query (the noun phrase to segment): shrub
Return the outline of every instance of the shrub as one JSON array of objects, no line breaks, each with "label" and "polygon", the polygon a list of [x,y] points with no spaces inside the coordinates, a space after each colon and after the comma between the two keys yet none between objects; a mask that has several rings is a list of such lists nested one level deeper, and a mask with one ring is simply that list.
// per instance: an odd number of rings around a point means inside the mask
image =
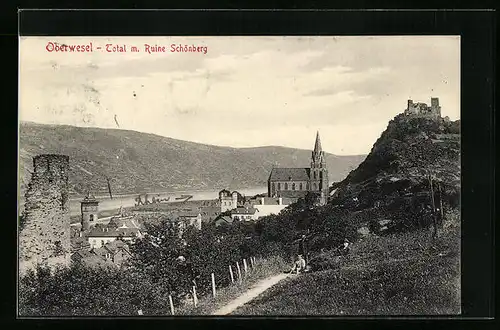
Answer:
[{"label": "shrub", "polygon": [[168,306],[168,293],[152,283],[148,277],[141,273],[130,270],[122,270],[110,268],[91,268],[76,264],[68,268],[62,268],[52,271],[47,268],[39,266],[21,278],[19,288],[19,315],[24,316],[75,316],[106,315],[115,316],[136,314],[138,309],[143,309],[149,314],[161,315],[166,313],[165,306]]}]

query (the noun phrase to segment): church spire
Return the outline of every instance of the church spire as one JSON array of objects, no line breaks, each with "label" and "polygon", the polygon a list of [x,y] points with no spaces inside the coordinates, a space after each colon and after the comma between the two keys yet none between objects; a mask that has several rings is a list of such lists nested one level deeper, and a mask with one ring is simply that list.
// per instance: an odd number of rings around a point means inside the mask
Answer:
[{"label": "church spire", "polygon": [[318,155],[319,154],[322,152],[321,142],[320,140],[319,131],[317,131],[316,139],[314,149],[314,154]]},{"label": "church spire", "polygon": [[313,150],[312,153],[312,161],[311,165],[312,167],[316,167],[321,164],[322,164],[324,160],[323,157],[323,153],[320,140],[319,131],[318,130],[316,137],[315,145]]}]

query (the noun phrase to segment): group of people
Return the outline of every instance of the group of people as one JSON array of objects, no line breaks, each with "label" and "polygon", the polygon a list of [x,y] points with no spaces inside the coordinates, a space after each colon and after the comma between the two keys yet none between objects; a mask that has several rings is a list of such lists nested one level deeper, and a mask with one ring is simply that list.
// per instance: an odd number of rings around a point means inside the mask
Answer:
[{"label": "group of people", "polygon": [[[294,265],[290,271],[290,273],[295,274],[297,274],[308,271],[308,267],[305,260],[303,255],[299,254],[296,259]],[[349,251],[349,247],[351,243],[350,243],[348,239],[345,239],[342,245],[340,245],[337,249],[338,252],[342,255],[346,255]]]}]

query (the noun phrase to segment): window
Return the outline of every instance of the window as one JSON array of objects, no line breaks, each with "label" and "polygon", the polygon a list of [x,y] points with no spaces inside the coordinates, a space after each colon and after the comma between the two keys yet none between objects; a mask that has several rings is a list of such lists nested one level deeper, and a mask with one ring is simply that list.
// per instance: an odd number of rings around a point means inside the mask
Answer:
[{"label": "window", "polygon": [[315,183],[313,183],[313,189],[314,191],[317,190],[317,184]]},{"label": "window", "polygon": [[310,188],[309,183],[306,183],[306,190],[310,191],[308,190],[310,190],[309,186]]},{"label": "window", "polygon": [[292,190],[295,190],[295,183],[292,183]]},{"label": "window", "polygon": [[272,186],[272,190],[275,191],[275,184],[273,181]]},{"label": "window", "polygon": [[285,185],[284,190],[288,190],[288,183],[285,183]]},{"label": "window", "polygon": [[281,190],[281,183],[278,183],[278,190]]},{"label": "window", "polygon": [[91,214],[90,215],[89,221],[94,221],[94,216],[95,215]]},{"label": "window", "polygon": [[317,179],[316,171],[313,171],[313,178],[316,179]]},{"label": "window", "polygon": [[301,182],[299,185],[299,190],[303,190],[303,185]]}]

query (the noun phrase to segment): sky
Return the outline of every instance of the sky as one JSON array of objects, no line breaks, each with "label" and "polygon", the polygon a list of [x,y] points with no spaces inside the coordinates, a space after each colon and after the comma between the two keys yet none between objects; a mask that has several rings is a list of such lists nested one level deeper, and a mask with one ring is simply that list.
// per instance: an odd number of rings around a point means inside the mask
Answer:
[{"label": "sky", "polygon": [[[247,147],[275,145],[312,150],[316,133],[320,132],[323,150],[338,155],[367,154],[390,120],[405,109],[409,99],[430,104],[430,97],[439,97],[443,115],[455,120],[460,119],[460,36],[360,36],[354,37],[312,36],[244,37],[21,37],[19,55],[20,67],[19,120],[39,123],[124,129],[156,134],[177,139],[222,146]],[[49,52],[46,48],[49,42],[70,45],[86,45],[92,42],[94,52]],[[207,52],[170,52],[171,44],[206,47]],[[106,44],[127,45],[127,52],[106,52]],[[166,46],[166,52],[147,53],[144,44]],[[136,46],[139,52],[131,52],[131,46]]]}]

